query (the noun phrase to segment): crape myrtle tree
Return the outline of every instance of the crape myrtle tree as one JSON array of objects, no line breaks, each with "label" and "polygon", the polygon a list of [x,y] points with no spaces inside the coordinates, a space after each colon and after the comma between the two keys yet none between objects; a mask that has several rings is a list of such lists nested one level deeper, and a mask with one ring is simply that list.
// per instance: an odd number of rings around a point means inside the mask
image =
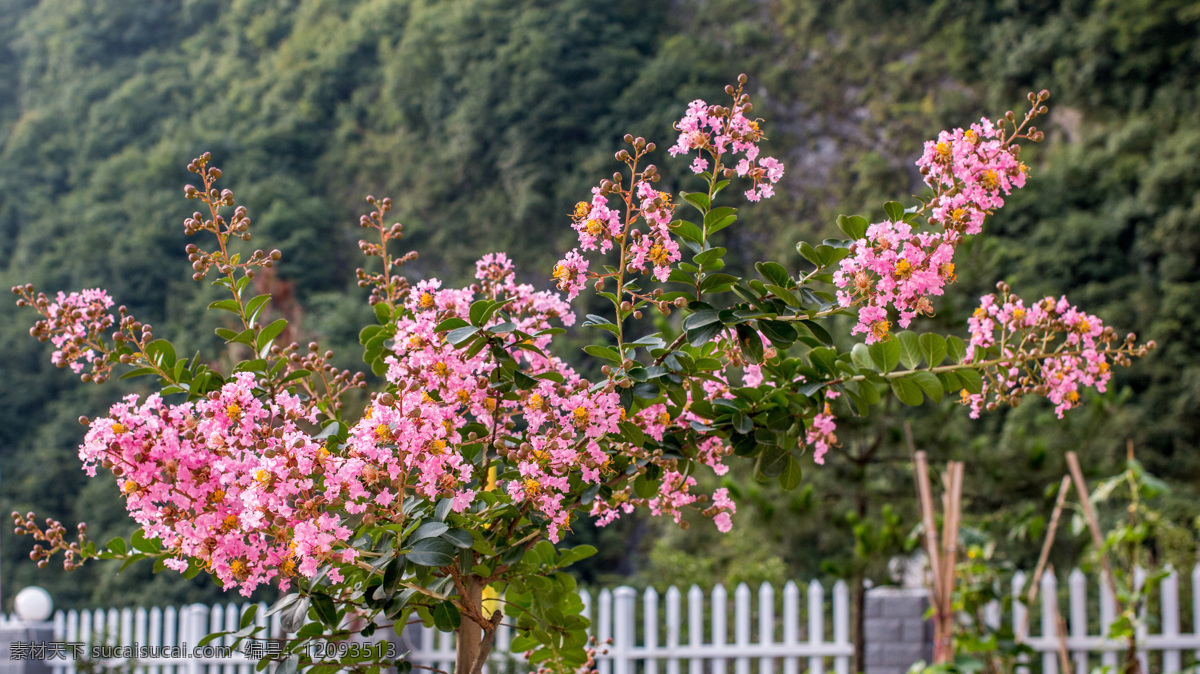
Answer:
[{"label": "crape myrtle tree", "polygon": [[[769,199],[785,165],[758,152],[765,124],[755,117],[741,76],[723,104],[690,103],[667,154],[688,160],[699,190],[671,195],[656,190],[655,144],[629,135],[615,158],[620,168],[569,215],[579,243],[549,272],[562,295],[518,282],[503,252],[482,257],[470,287],[446,288],[437,280],[408,281],[397,272],[414,254],[392,250],[403,228],[386,220],[391,201],[371,198],[361,250],[382,263],[358,272],[379,323],[361,329],[365,363],[383,380],[360,415],[346,412],[345,393],[367,386],[364,374],[337,370],[317,345],[281,344],[286,320],[263,321],[271,297],[249,293],[255,272],[280,260],[279,252],[236,252],[235,244],[250,240],[250,220],[205,152],[187,167],[199,178],[184,194],[203,205],[184,225],[214,244],[187,247],[197,282],[211,275],[230,295],[209,307],[232,315],[231,327],[218,329],[238,363],[229,373],[179,353],[99,289],[48,297],[27,285],[14,288],[19,303],[42,314],[30,333],[54,344],[53,361],[101,384],[122,364],[128,376],[157,377],[160,393],[128,396],[88,426],[79,454],[89,475],[101,466],[114,474],[140,530],[101,546],[55,522],[14,513],[17,530],[39,539],[32,556],[42,565],[60,550],[70,568],[89,558],[141,560],[191,576],[204,572],[244,595],[269,582],[288,593],[275,605],[289,631],[285,655],[288,668],[372,670],[410,664],[383,650],[316,649],[312,646],[420,622],[457,633],[457,672],[480,673],[502,621],[517,630],[511,648],[542,670],[587,669],[595,657],[573,578],[563,570],[596,550],[555,546],[581,515],[605,525],[639,507],[677,521],[691,508],[728,532],[736,506],[725,489],[698,494],[697,472],[724,474],[733,460],[751,461],[757,478],[800,485],[804,454],[819,466],[834,445],[838,416],[865,415],[889,393],[909,406],[955,394],[973,415],[1031,394],[1050,398],[1061,417],[1089,386],[1103,391],[1114,366],[1154,348],[1123,337],[1060,297],[1023,301],[1003,283],[974,311],[968,339],[894,330],[934,311],[933,299],[955,280],[954,250],[1028,178],[1018,142],[1042,139],[1032,121],[1046,112],[1047,92],[1029,95],[1029,112],[939,133],[917,162],[930,191],[912,204],[887,203],[882,222],[842,216],[837,223],[847,238],[796,246],[810,266],[796,274],[771,261],[756,263],[757,278],[726,273],[721,233],[740,218],[733,201]],[[589,290],[612,308],[582,320],[594,339],[583,351],[603,364],[597,381],[586,380],[550,347],[576,319],[568,301]],[[827,327],[838,314],[854,317],[852,350],[839,350]],[[651,313],[683,315],[675,335],[649,328]],[[255,636],[252,615],[245,615],[238,639]]]}]

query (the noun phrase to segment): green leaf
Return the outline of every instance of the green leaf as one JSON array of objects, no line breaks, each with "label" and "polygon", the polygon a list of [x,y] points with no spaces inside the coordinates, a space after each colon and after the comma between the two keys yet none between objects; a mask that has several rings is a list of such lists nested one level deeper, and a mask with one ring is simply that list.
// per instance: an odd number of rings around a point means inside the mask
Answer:
[{"label": "green leaf", "polygon": [[723,257],[726,252],[726,248],[714,247],[694,256],[693,261],[702,268],[702,269]]},{"label": "green leaf", "polygon": [[446,341],[452,345],[457,346],[465,342],[470,338],[479,332],[480,328],[475,326],[468,326],[452,329],[446,335]]},{"label": "green leaf", "polygon": [[451,317],[440,322],[435,328],[435,332],[442,332],[459,328],[465,327],[470,325],[468,321],[458,317]]},{"label": "green leaf", "polygon": [[898,340],[894,339],[890,339],[885,341],[877,341],[868,347],[871,358],[880,372],[885,374],[894,370],[899,363],[901,355],[901,346]]},{"label": "green leaf", "polygon": [[461,624],[461,616],[457,608],[449,599],[438,603],[434,606],[432,611],[435,627],[439,630],[445,632],[451,632],[457,630]]},{"label": "green leaf", "polygon": [[172,344],[166,340],[162,339],[156,339],[146,345],[146,351],[152,361],[157,365],[166,369],[172,369],[176,361],[176,353]]},{"label": "green leaf", "polygon": [[409,542],[413,543],[424,539],[437,537],[449,530],[449,526],[443,522],[437,521],[426,521],[419,526],[408,538]]},{"label": "green leaf", "polygon": [[703,238],[703,234],[699,227],[693,223],[688,221],[678,220],[671,223],[670,228],[684,240],[693,242],[699,244]]},{"label": "green leaf", "polygon": [[246,312],[249,322],[249,327],[254,327],[260,314],[265,308],[268,302],[271,298],[270,294],[264,294],[255,297],[248,302],[246,306]]},{"label": "green leaf", "polygon": [[133,548],[138,551],[150,554],[156,553],[160,551],[160,545],[157,539],[146,539],[144,530],[140,528],[135,530],[131,537],[131,543]]},{"label": "green leaf", "polygon": [[709,199],[707,195],[699,192],[687,193],[681,193],[682,198],[702,213],[704,213],[709,209],[710,205]]},{"label": "green leaf", "polygon": [[486,315],[492,303],[491,300],[484,299],[476,301],[472,304],[469,310],[469,318],[472,325],[482,327],[486,319]]},{"label": "green leaf", "polygon": [[947,354],[947,340],[939,334],[928,333],[920,335],[919,342],[922,355],[930,368],[938,366],[943,361]]},{"label": "green leaf", "polygon": [[732,224],[736,221],[736,217],[737,209],[730,207],[718,207],[711,210],[705,215],[704,222],[704,228],[709,236]]},{"label": "green leaf", "polygon": [[390,322],[391,316],[391,307],[385,302],[377,302],[374,306],[374,311],[378,324],[385,325]]},{"label": "green leaf", "polygon": [[917,335],[910,331],[904,331],[897,334],[893,341],[899,342],[900,348],[900,362],[907,369],[915,369],[920,363],[922,358]]},{"label": "green leaf", "polygon": [[867,345],[860,343],[856,343],[852,349],[851,353],[852,363],[861,370],[873,370],[877,367],[870,355]]},{"label": "green leaf", "polygon": [[786,288],[792,285],[792,279],[783,266],[774,262],[767,261],[756,263],[755,268],[770,284]]},{"label": "green leaf", "polygon": [[941,372],[936,374],[943,387],[946,392],[953,392],[962,388],[962,380],[955,372],[951,371]]},{"label": "green leaf", "polygon": [[280,318],[263,328],[259,334],[256,341],[256,349],[261,352],[269,343],[281,334],[288,324],[287,319]]},{"label": "green leaf", "polygon": [[796,245],[797,252],[801,254],[804,258],[815,266],[819,268],[824,266],[822,258],[812,246],[808,242],[801,241]]},{"label": "green leaf", "polygon": [[758,324],[759,330],[777,347],[784,350],[797,340],[798,334],[793,326],[787,322],[764,319],[759,319]]},{"label": "green leaf", "polygon": [[607,346],[594,344],[585,346],[583,350],[590,355],[617,363],[623,362],[621,356],[615,348]]},{"label": "green leaf", "polygon": [[107,550],[112,553],[121,556],[125,555],[127,552],[127,546],[125,540],[119,536],[110,540],[107,544]]},{"label": "green leaf", "polygon": [[470,532],[463,529],[450,529],[441,535],[441,538],[457,548],[464,549],[472,548],[474,542]]},{"label": "green leaf", "polygon": [[237,301],[231,298],[225,299],[213,302],[208,305],[207,309],[218,309],[227,311],[236,314],[240,311],[240,307]]},{"label": "green leaf", "polygon": [[762,340],[757,331],[745,324],[737,324],[735,328],[741,350],[749,362],[756,364],[761,364],[763,359],[764,347]]},{"label": "green leaf", "polygon": [[719,312],[712,308],[705,305],[705,307],[686,317],[683,323],[684,330],[688,330],[719,322],[720,318]]},{"label": "green leaf", "polygon": [[784,448],[773,445],[767,445],[763,452],[757,458],[754,469],[755,478],[759,480],[781,477],[790,457],[790,452]]},{"label": "green leaf", "polygon": [[947,350],[953,364],[959,364],[963,362],[966,357],[966,346],[962,339],[956,336],[949,336],[946,341]]},{"label": "green leaf", "polygon": [[850,216],[840,215],[837,220],[838,227],[851,239],[857,240],[864,238],[869,224],[867,220],[860,216]]},{"label": "green leaf", "polygon": [[739,279],[737,277],[729,274],[713,273],[706,276],[699,286],[700,291],[705,293],[714,292],[718,292],[721,286],[726,286],[725,290]]},{"label": "green leaf", "polygon": [[911,406],[920,406],[923,402],[923,397],[921,387],[915,382],[905,377],[899,377],[891,380],[891,387],[893,392],[900,401],[905,404]]},{"label": "green leaf", "polygon": [[716,334],[722,330],[724,326],[720,322],[716,322],[703,325],[697,328],[686,330],[686,336],[689,344],[694,347],[699,347],[713,338]]},{"label": "green leaf", "polygon": [[930,399],[937,403],[942,400],[944,393],[944,389],[939,379],[933,373],[926,371],[919,371],[905,377],[915,382]]},{"label": "green leaf", "polygon": [[634,492],[637,497],[642,498],[651,498],[658,494],[661,483],[661,479],[649,479],[646,474],[642,474],[637,477],[634,482]]},{"label": "green leaf", "polygon": [[800,463],[789,452],[785,466],[779,476],[779,483],[782,488],[789,491],[796,489],[800,485],[802,478],[802,469]]},{"label": "green leaf", "polygon": [[890,221],[897,222],[903,222],[904,218],[904,206],[898,202],[891,201],[884,204],[884,211]]},{"label": "green leaf", "polygon": [[803,320],[799,321],[808,328],[816,338],[824,344],[829,345],[833,345],[833,338],[820,324],[812,320]]},{"label": "green leaf", "polygon": [[450,565],[454,560],[454,548],[451,544],[440,538],[427,538],[417,542],[411,551],[406,554],[407,559],[418,565],[430,567],[442,567]]},{"label": "green leaf", "polygon": [[321,622],[331,627],[336,627],[338,622],[337,610],[331,598],[327,595],[323,593],[312,593],[310,597],[312,606]]},{"label": "green leaf", "polygon": [[962,382],[963,388],[969,393],[974,395],[982,392],[983,380],[982,375],[975,368],[969,367],[963,367],[953,371],[959,378]]}]

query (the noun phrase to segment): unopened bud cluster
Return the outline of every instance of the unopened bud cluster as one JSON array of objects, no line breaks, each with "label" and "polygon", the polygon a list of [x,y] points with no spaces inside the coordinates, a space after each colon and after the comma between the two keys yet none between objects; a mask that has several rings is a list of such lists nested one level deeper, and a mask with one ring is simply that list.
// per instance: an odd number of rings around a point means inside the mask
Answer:
[{"label": "unopened bud cluster", "polygon": [[35,522],[35,516],[33,511],[23,515],[14,510],[11,515],[14,523],[14,532],[18,535],[30,535],[39,543],[35,544],[29,558],[36,562],[39,568],[46,568],[51,557],[58,552],[64,552],[64,569],[69,570],[76,569],[83,564],[82,548],[87,545],[86,533],[87,529],[86,523],[79,523],[76,528],[76,542],[66,542],[67,529],[60,522],[50,518],[45,519],[45,530]]}]

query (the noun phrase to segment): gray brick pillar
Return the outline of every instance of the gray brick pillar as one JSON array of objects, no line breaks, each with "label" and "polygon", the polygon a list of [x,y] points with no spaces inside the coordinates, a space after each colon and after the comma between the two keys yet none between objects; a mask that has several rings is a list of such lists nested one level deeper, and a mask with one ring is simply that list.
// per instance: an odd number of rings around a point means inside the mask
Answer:
[{"label": "gray brick pillar", "polygon": [[[25,623],[14,621],[0,624],[0,674],[50,674],[52,665],[65,663],[59,655],[59,659],[46,660],[46,643],[55,641],[52,623]],[[14,654],[13,644],[19,641],[20,645]]]},{"label": "gray brick pillar", "polygon": [[864,623],[864,674],[903,674],[917,661],[931,662],[933,650],[933,623],[925,617],[930,604],[925,589],[903,589],[892,587],[879,587],[868,590],[865,600]]}]

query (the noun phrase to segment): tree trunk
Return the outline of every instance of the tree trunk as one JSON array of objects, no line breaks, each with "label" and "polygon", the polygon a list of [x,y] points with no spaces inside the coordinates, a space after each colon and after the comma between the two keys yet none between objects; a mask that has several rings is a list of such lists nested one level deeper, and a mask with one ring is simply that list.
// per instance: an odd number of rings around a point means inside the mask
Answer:
[{"label": "tree trunk", "polygon": [[[488,653],[481,653],[482,647],[482,627],[465,614],[457,631],[457,648],[455,674],[471,674],[481,655],[485,660]],[[467,596],[463,597],[465,602],[480,609],[482,605],[482,594],[483,586],[475,579],[469,578],[463,583]],[[483,615],[479,609],[474,612]],[[490,651],[490,642],[487,649]]]}]

